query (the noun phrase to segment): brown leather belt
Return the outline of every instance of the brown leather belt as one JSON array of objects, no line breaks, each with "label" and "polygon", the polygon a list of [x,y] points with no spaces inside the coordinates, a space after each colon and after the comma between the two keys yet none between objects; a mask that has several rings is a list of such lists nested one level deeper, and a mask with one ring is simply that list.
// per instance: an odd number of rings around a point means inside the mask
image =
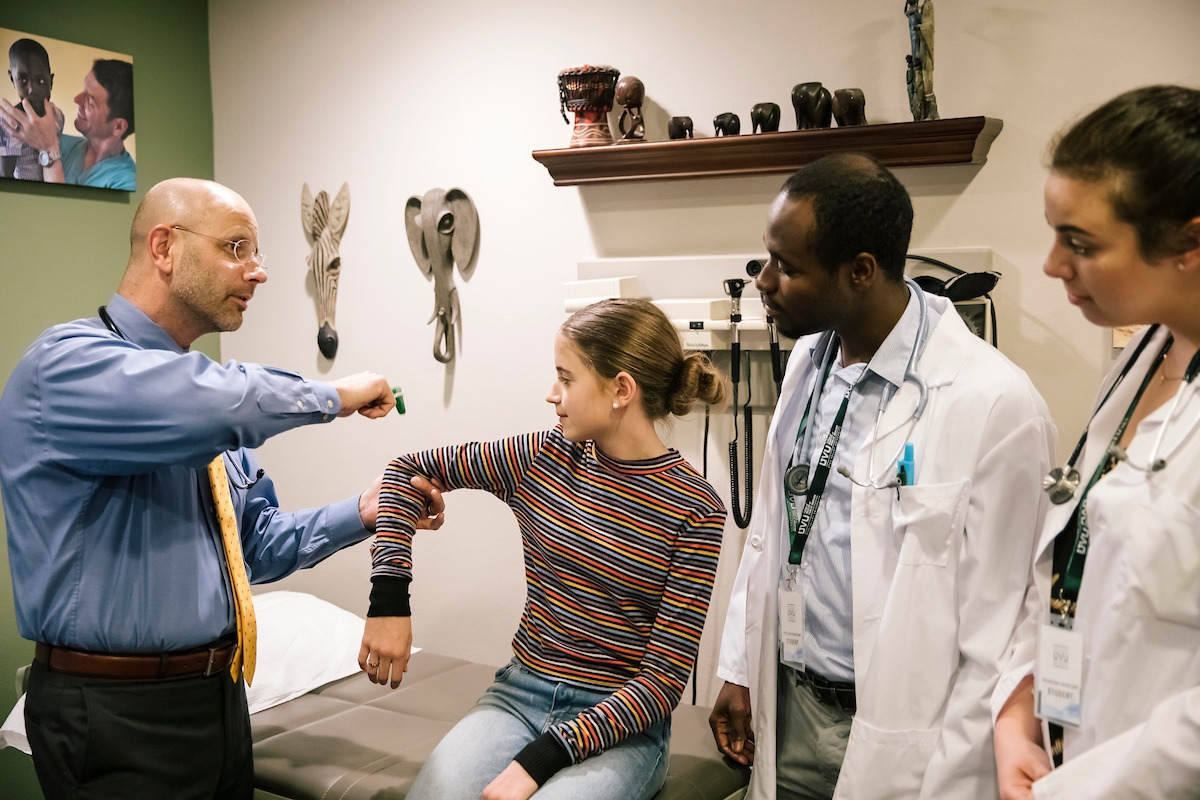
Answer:
[{"label": "brown leather belt", "polygon": [[35,659],[52,671],[82,677],[128,679],[165,679],[218,674],[230,666],[235,650],[235,643],[224,640],[207,647],[192,651],[155,654],[113,654],[89,652],[39,642],[35,644]]}]

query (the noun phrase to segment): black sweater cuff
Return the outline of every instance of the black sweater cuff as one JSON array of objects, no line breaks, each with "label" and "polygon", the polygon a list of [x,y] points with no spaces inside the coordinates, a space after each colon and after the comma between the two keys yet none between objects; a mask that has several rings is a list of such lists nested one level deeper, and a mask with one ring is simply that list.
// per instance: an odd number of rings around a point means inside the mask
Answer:
[{"label": "black sweater cuff", "polygon": [[371,578],[372,587],[367,617],[395,616],[406,617],[411,616],[409,588],[412,580],[389,576],[377,576]]},{"label": "black sweater cuff", "polygon": [[551,733],[545,733],[521,750],[513,760],[521,766],[540,787],[556,773],[573,763],[571,755]]}]

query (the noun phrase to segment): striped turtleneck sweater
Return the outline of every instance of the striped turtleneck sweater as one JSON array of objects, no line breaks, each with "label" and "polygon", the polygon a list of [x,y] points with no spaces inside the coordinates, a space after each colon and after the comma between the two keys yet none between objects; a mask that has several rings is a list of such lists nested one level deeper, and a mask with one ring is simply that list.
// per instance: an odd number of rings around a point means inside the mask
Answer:
[{"label": "striped turtleneck sweater", "polygon": [[649,460],[619,461],[608,457],[591,443],[573,444],[557,427],[551,431],[427,451],[394,459],[385,471],[373,548],[372,617],[407,612],[407,590],[412,577],[411,538],[424,498],[408,482],[415,474],[438,480],[448,489],[471,488],[489,491],[505,502],[515,514],[522,535],[527,596],[512,650],[521,664],[546,678],[613,693],[601,703],[560,724],[527,747],[516,759],[541,784],[560,768],[581,761],[668,717],[682,695],[696,656],[713,585],[726,512],[714,489],[674,450]]}]

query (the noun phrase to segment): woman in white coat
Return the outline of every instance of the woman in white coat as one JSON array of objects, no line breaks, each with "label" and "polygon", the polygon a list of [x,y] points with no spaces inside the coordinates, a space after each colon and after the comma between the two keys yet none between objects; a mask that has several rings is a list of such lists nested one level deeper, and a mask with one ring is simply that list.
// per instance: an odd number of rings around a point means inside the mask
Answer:
[{"label": "woman in white coat", "polygon": [[[710,719],[719,750],[754,767],[748,798],[832,797],[859,800],[914,798],[981,800],[997,796],[989,703],[1019,614],[1040,517],[1041,477],[1049,467],[1055,433],[1045,406],[1024,373],[970,331],[944,298],[926,296],[902,280],[911,211],[897,246],[877,243],[866,235],[899,214],[880,211],[900,204],[888,187],[908,196],[886,169],[862,156],[826,156],[795,174],[772,205],[764,238],[770,258],[755,282],[781,333],[797,338],[768,439],[758,498],[725,624],[717,675],[726,681]],[[828,478],[848,494],[850,618],[840,621],[852,636],[852,689],[834,724],[814,723],[817,756],[810,759],[788,709],[778,714],[777,700],[794,696],[792,657],[782,660],[778,596],[789,561],[789,521],[783,480],[808,398],[829,342],[884,373],[879,355],[895,364],[895,393],[865,405],[865,432],[845,474],[833,470]],[[911,441],[916,467],[899,486],[896,457]],[[829,529],[816,526],[803,558],[808,559]],[[814,592],[801,613],[832,604]],[[904,337],[898,356],[886,345],[898,333]],[[850,438],[846,435],[836,458],[844,466]],[[815,665],[805,639],[804,674]],[[799,567],[807,571],[825,549]]]},{"label": "woman in white coat", "polygon": [[1047,491],[1056,504],[1045,520],[1024,620],[1014,636],[1014,670],[1001,681],[994,696],[996,754],[1002,798],[1194,798],[1200,795],[1200,435],[1200,395],[1194,380],[1200,363],[1200,91],[1158,85],[1126,92],[1075,123],[1053,146],[1045,194],[1046,217],[1056,236],[1043,270],[1063,282],[1069,300],[1090,322],[1107,327],[1150,323],[1130,343],[1101,388],[1092,419],[1070,463],[1047,478]]}]

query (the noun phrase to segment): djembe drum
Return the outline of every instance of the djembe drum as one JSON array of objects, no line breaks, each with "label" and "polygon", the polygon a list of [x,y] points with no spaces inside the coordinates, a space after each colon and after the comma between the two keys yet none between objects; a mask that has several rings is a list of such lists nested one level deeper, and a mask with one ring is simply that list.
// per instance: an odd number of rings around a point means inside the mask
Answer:
[{"label": "djembe drum", "polygon": [[620,72],[612,67],[585,65],[563,70],[558,75],[560,95],[560,110],[566,123],[571,123],[565,112],[570,111],[575,115],[574,127],[569,147],[582,147],[614,144],[607,116],[613,107],[615,87]]}]

